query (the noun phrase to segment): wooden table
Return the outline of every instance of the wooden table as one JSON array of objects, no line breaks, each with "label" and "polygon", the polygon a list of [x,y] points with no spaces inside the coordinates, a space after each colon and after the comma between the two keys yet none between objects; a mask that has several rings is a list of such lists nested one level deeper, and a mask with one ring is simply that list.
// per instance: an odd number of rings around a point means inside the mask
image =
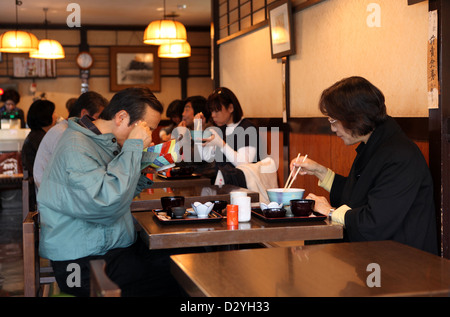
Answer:
[{"label": "wooden table", "polygon": [[211,186],[211,180],[202,176],[198,177],[186,178],[165,178],[156,174],[153,177],[153,182],[152,188],[173,188],[186,187],[186,185],[193,186]]},{"label": "wooden table", "polygon": [[269,223],[259,219],[253,214],[250,222],[244,223],[240,223],[237,228],[231,228],[227,226],[226,218],[217,223],[175,224],[162,224],[157,220],[152,212],[138,212],[133,214],[134,217],[141,229],[140,231],[141,237],[149,247],[151,249],[164,249],[184,247],[210,246],[259,243],[278,241],[311,240],[332,239],[339,239],[343,237],[343,229],[342,225],[327,221],[275,223]]},{"label": "wooden table", "polygon": [[148,211],[148,210],[161,208],[160,198],[166,196],[185,196],[185,206],[190,208],[192,203],[198,201],[202,203],[213,200],[223,200],[230,201],[230,191],[242,191],[247,192],[247,195],[251,197],[251,202],[259,202],[259,193],[251,191],[247,189],[231,185],[226,185],[220,186],[214,185],[204,186],[194,185],[187,182],[182,186],[166,188],[154,188],[143,191],[138,197],[134,198],[131,207],[131,211]]},{"label": "wooden table", "polygon": [[[414,248],[391,241],[381,241],[379,242],[361,242],[312,245],[300,247],[284,248],[258,249],[177,255],[171,256],[172,261],[171,265],[172,273],[190,296],[233,297],[291,297],[295,296],[312,297],[352,297],[375,296],[450,296],[450,261]],[[369,287],[366,281],[377,282],[375,269],[367,267],[373,262],[379,265],[379,279],[381,287]]]}]

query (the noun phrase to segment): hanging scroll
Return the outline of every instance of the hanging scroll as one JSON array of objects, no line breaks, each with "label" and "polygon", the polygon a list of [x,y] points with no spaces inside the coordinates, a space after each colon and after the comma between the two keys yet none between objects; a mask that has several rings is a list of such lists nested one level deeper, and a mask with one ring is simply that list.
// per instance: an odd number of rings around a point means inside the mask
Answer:
[{"label": "hanging scroll", "polygon": [[437,11],[430,11],[429,14],[428,54],[427,64],[427,68],[428,74],[427,73],[428,87],[428,109],[435,109],[439,108],[439,88],[438,65],[437,37],[438,33],[438,18]]}]

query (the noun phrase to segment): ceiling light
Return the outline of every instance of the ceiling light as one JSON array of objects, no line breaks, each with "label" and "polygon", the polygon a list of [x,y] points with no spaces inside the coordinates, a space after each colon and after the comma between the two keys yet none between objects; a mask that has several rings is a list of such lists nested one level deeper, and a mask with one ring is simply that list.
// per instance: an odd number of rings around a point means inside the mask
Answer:
[{"label": "ceiling light", "polygon": [[14,31],[9,31],[4,33],[0,35],[0,52],[9,53],[27,53],[31,51],[37,50],[38,46],[38,40],[34,34],[24,31],[16,30]]},{"label": "ceiling light", "polygon": [[39,40],[38,50],[30,52],[29,56],[32,58],[47,59],[60,59],[65,58],[65,53],[63,48],[61,44],[56,40],[48,39],[47,32],[47,27],[48,23],[47,18],[47,13],[48,9],[44,7],[45,19],[44,23],[46,27],[46,38],[40,41]]},{"label": "ceiling light", "polygon": [[49,59],[60,59],[65,58],[65,54],[64,50],[62,46],[58,41],[49,39],[44,39],[40,41],[39,40],[39,45],[37,51],[30,52],[29,56],[32,58]]},{"label": "ceiling light", "polygon": [[0,52],[11,53],[27,53],[38,49],[38,41],[35,35],[31,33],[23,31],[18,30],[18,7],[23,3],[19,0],[15,0],[16,10],[16,31],[8,31],[0,35]]},{"label": "ceiling light", "polygon": [[160,20],[152,21],[147,27],[144,33],[143,43],[147,44],[156,45],[176,43],[184,43],[187,39],[186,30],[183,24],[174,20],[167,20],[165,12],[165,0],[164,2],[164,19]]},{"label": "ceiling light", "polygon": [[186,43],[174,44],[164,44],[158,47],[158,56],[162,58],[181,58],[190,57],[191,55],[191,48],[188,42],[184,42]]}]

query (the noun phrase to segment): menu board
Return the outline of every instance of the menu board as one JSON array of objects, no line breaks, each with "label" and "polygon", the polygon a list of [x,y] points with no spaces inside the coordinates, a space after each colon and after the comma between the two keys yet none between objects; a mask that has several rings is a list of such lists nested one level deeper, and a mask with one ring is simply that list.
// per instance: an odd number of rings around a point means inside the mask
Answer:
[{"label": "menu board", "polygon": [[56,78],[56,64],[55,60],[45,59],[24,58],[18,57],[13,57],[13,76],[17,78]]}]

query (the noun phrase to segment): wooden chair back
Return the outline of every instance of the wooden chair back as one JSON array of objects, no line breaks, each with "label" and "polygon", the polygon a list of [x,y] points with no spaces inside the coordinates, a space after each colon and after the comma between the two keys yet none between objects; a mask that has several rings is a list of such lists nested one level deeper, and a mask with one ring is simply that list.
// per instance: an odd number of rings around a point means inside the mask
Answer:
[{"label": "wooden chair back", "polygon": [[24,297],[44,297],[49,296],[50,284],[55,282],[55,278],[51,266],[41,266],[41,258],[39,255],[39,213],[36,211],[28,213],[23,222],[23,255],[24,277]]},{"label": "wooden chair back", "polygon": [[36,191],[33,177],[29,177],[27,169],[23,171],[22,190],[22,203],[23,221],[27,216],[27,214],[31,211],[35,211],[37,210],[36,201]]},{"label": "wooden chair back", "polygon": [[38,222],[37,218],[39,216],[37,212],[29,212],[23,222],[23,254],[24,276],[24,296],[29,297],[37,297],[40,289],[39,270],[39,265],[40,267],[38,252],[37,253],[39,240],[36,238],[39,234]]},{"label": "wooden chair back", "polygon": [[121,289],[107,276],[105,271],[106,263],[103,259],[90,261],[90,297],[121,297]]}]

